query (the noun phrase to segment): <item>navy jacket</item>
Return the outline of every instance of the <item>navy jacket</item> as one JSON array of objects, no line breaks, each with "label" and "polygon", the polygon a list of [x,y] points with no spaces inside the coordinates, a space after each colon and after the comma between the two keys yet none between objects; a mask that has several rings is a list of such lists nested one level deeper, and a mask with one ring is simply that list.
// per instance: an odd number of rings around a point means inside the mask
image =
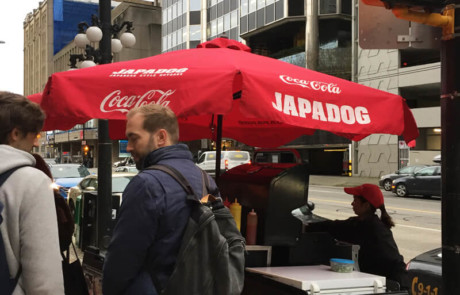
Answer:
[{"label": "navy jacket", "polygon": [[[103,293],[108,295],[125,294],[157,294],[150,275],[150,272],[159,290],[164,287],[174,268],[183,233],[190,214],[190,208],[186,200],[186,194],[182,187],[170,176],[162,171],[154,170],[144,170],[134,177],[125,190],[118,218],[105,260],[103,272]],[[166,164],[172,166],[181,172],[187,178],[197,196],[202,196],[202,175],[198,167],[194,164],[192,155],[187,146],[183,144],[177,144],[156,150],[149,154],[144,161],[144,168],[156,164]],[[217,187],[212,180],[210,185],[212,190]]]}]

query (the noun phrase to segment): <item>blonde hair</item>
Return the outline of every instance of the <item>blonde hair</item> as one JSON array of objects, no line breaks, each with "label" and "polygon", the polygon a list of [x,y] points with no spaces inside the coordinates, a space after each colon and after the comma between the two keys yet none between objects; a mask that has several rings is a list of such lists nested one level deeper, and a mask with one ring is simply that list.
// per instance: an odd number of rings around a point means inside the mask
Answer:
[{"label": "blonde hair", "polygon": [[177,118],[173,111],[168,107],[157,104],[149,104],[138,107],[132,109],[128,112],[127,117],[130,118],[139,113],[144,116],[143,128],[149,132],[153,133],[160,129],[164,129],[168,132],[172,144],[176,144],[179,139],[179,130]]}]

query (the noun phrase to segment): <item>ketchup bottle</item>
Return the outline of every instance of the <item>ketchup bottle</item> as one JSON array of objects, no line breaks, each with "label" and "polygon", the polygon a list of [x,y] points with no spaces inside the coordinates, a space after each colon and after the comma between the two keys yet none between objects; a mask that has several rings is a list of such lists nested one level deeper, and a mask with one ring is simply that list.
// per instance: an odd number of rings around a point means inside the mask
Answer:
[{"label": "ketchup bottle", "polygon": [[249,245],[255,245],[256,243],[257,230],[257,226],[258,220],[257,213],[256,213],[253,208],[252,211],[248,213],[247,218],[246,237],[246,244]]}]

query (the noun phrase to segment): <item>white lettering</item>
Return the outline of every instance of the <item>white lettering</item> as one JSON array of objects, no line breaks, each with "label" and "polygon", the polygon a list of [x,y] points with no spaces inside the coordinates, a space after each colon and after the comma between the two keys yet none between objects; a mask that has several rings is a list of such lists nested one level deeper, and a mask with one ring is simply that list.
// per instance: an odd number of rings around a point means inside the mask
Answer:
[{"label": "white lettering", "polygon": [[369,124],[370,122],[370,117],[368,113],[368,110],[364,107],[356,107],[355,112],[356,121],[360,124]]},{"label": "white lettering", "polygon": [[341,107],[341,117],[343,122],[347,124],[354,124],[355,122],[354,110],[353,109],[351,106],[347,106],[345,105]]},{"label": "white lettering", "polygon": [[118,111],[124,113],[128,112],[132,107],[136,107],[148,104],[159,104],[164,106],[168,106],[170,102],[167,98],[173,94],[176,90],[169,90],[165,91],[159,90],[150,90],[145,93],[141,95],[122,96],[120,90],[115,90],[106,96],[103,100],[100,106],[100,110],[103,112],[111,112]]},{"label": "white lettering", "polygon": [[[296,117],[307,118],[307,114],[311,114],[311,119],[313,120],[326,121],[336,123],[342,122],[349,125],[358,123],[363,125],[371,123],[371,119],[367,109],[361,106],[354,108],[350,106],[346,105],[339,106],[335,104],[327,103],[323,103],[319,101],[310,101],[304,98],[298,97],[297,100],[294,96],[275,92],[275,101],[272,101],[273,108],[288,115]],[[162,94],[155,103],[163,104],[165,99],[166,94]],[[143,102],[143,96],[137,100],[137,105]],[[315,86],[322,87],[320,84],[314,84]]]},{"label": "white lettering", "polygon": [[314,101],[312,109],[313,109],[312,114],[312,119],[316,120],[327,121],[327,119],[325,115],[323,107],[321,102]]},{"label": "white lettering", "polygon": [[281,112],[282,110],[282,94],[277,92],[275,92],[275,95],[276,103],[274,102],[272,102],[272,106],[277,110]]},{"label": "white lettering", "polygon": [[298,97],[299,112],[299,116],[303,118],[306,118],[306,114],[308,113],[311,113],[311,105],[309,101],[303,98]]},{"label": "white lettering", "polygon": [[333,104],[327,103],[326,104],[327,113],[328,121],[331,122],[335,122],[339,123],[341,119],[340,118],[340,110],[338,106]]},{"label": "white lettering", "polygon": [[298,113],[295,104],[294,97],[290,95],[285,95],[284,107],[283,112],[286,114],[294,116],[298,116]]}]

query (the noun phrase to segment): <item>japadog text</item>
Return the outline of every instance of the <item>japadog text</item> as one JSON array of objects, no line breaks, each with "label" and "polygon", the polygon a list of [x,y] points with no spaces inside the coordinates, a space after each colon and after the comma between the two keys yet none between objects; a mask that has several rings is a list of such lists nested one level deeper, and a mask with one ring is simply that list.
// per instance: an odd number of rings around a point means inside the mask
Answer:
[{"label": "japadog text", "polygon": [[307,115],[314,120],[324,121],[338,123],[342,122],[346,124],[370,124],[371,119],[367,109],[362,106],[353,107],[348,105],[339,106],[339,105],[317,101],[311,101],[303,98],[275,92],[275,100],[272,104],[273,108],[280,112],[294,117],[307,118]]}]

